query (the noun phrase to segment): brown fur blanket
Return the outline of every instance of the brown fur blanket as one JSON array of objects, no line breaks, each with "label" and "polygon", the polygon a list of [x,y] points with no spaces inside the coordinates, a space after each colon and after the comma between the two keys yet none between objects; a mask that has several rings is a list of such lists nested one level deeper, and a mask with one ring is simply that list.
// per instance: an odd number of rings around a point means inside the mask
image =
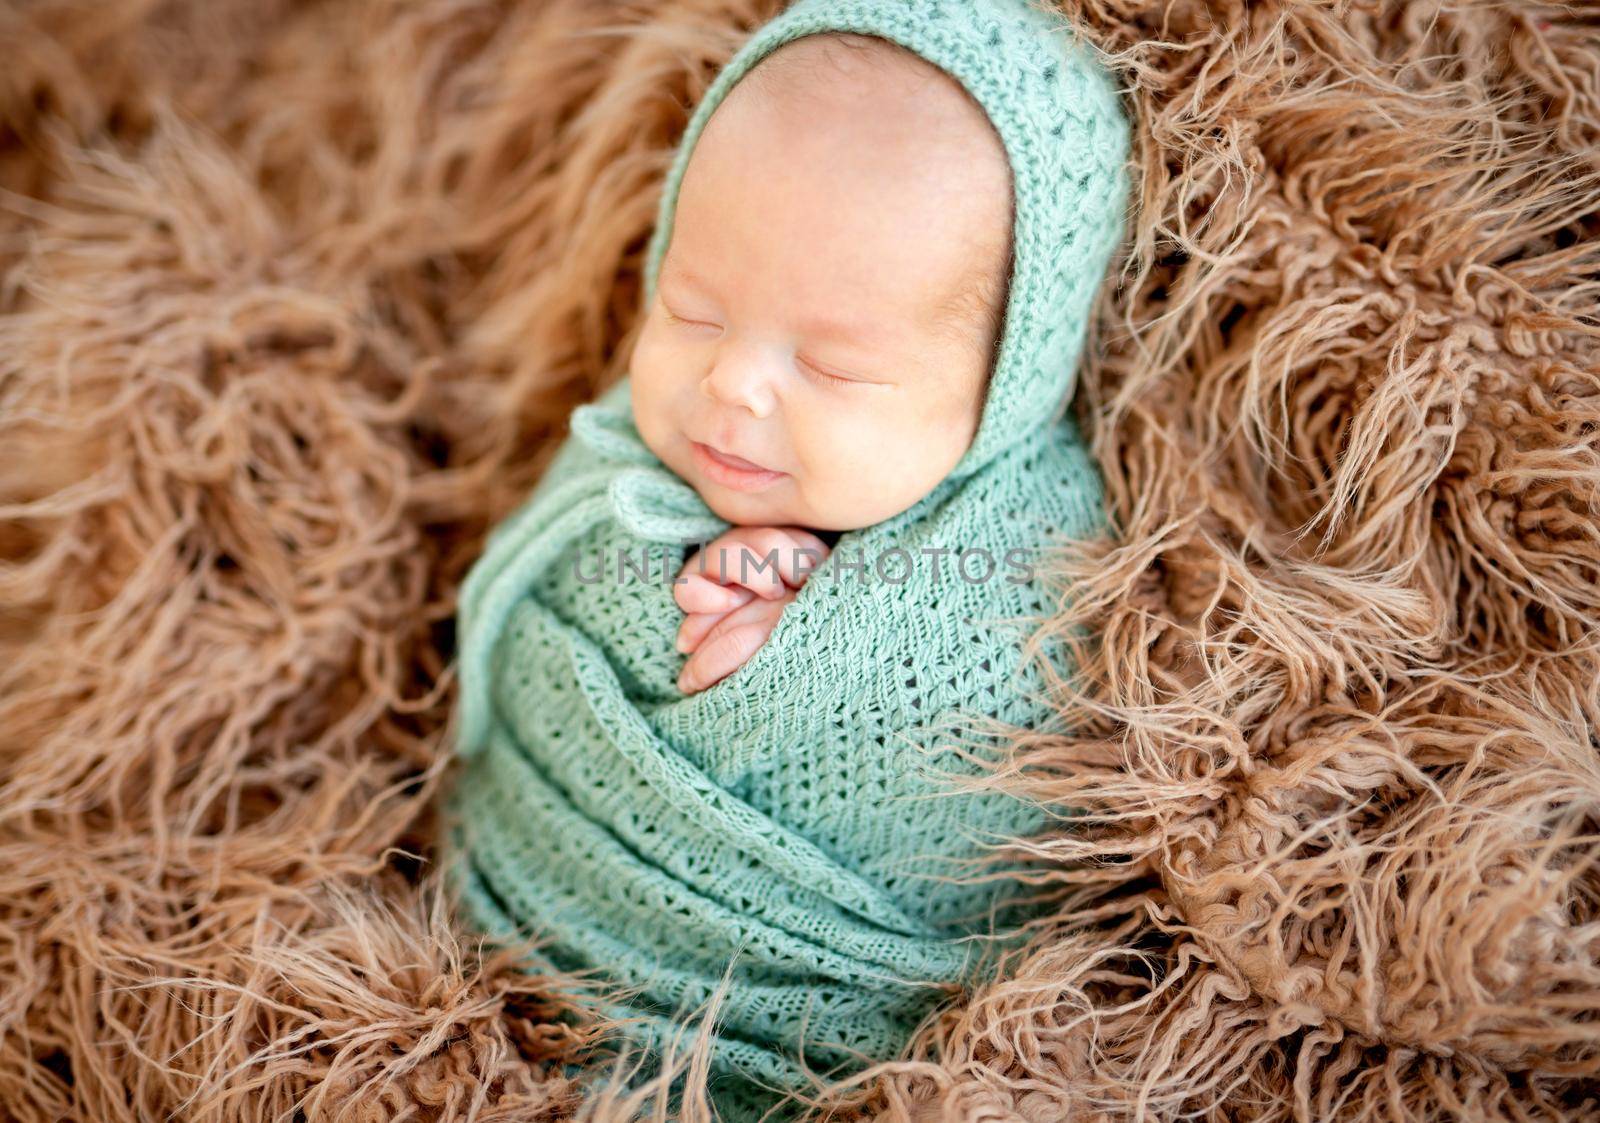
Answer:
[{"label": "brown fur blanket", "polygon": [[[450,921],[432,861],[434,797],[447,778],[453,594],[487,531],[537,480],[570,411],[622,372],[657,188],[688,108],[773,0],[31,0],[0,1],[0,1116],[24,1121],[627,1118],[649,1089],[593,1097],[567,1066],[614,1066],[616,1034],[586,1009],[595,979],[529,977]],[[1098,634],[1072,740],[1017,736],[1002,782],[1093,811],[1086,827],[1026,846],[1059,908],[998,982],[930,1020],[904,1059],[818,1095],[848,1119],[1571,1119],[1600,1114],[1600,203],[1600,11],[1592,5],[1082,0],[1069,8],[1122,68],[1138,115],[1142,215],[1118,285],[1107,291],[1080,402],[1115,504],[1116,537],[1059,562],[1084,595],[1044,630]]]}]

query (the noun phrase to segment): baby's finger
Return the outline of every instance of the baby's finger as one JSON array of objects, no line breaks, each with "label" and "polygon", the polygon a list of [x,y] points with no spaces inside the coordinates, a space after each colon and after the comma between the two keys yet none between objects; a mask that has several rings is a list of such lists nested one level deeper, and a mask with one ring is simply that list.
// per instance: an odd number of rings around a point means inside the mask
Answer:
[{"label": "baby's finger", "polygon": [[711,631],[726,617],[727,613],[710,612],[706,613],[692,613],[685,616],[678,631],[675,648],[681,653],[688,654],[696,650]]},{"label": "baby's finger", "polygon": [[751,588],[766,600],[778,600],[805,583],[806,579],[827,556],[826,546],[817,538],[804,532],[797,534],[786,528],[752,527],[742,529],[739,548],[728,547],[730,581]]},{"label": "baby's finger", "polygon": [[679,679],[680,689],[688,694],[715,683],[741,666],[765,643],[787,605],[793,602],[793,594],[778,602],[756,600],[724,615],[701,640],[694,653],[686,662]]},{"label": "baby's finger", "polygon": [[802,528],[793,527],[761,528],[755,532],[759,550],[769,562],[769,570],[773,570],[781,584],[769,597],[774,599],[802,586],[813,571],[819,568],[830,552],[828,547],[821,539]]},{"label": "baby's finger", "polygon": [[678,579],[674,589],[674,600],[687,613],[725,613],[746,603],[756,595],[749,590],[738,586],[722,585],[699,574],[692,574]]},{"label": "baby's finger", "polygon": [[717,584],[730,585],[740,583],[742,573],[747,571],[752,562],[741,560],[746,548],[747,528],[731,531],[695,551],[685,562],[679,572],[680,578],[692,574],[701,576]]},{"label": "baby's finger", "polygon": [[721,630],[706,640],[688,660],[679,675],[678,688],[685,693],[694,693],[716,683],[743,665],[760,647],[770,632],[773,623],[769,620],[758,620]]},{"label": "baby's finger", "polygon": [[800,547],[813,551],[825,559],[830,552],[830,547],[818,536],[805,528],[796,526],[788,526],[781,528],[794,539]]},{"label": "baby's finger", "polygon": [[705,546],[695,550],[685,561],[679,572],[679,576],[700,572],[704,566]]},{"label": "baby's finger", "polygon": [[719,584],[746,588],[758,595],[771,599],[781,596],[785,587],[779,569],[780,552],[765,543],[772,532],[763,528],[743,528],[736,537],[730,533],[712,544],[684,571],[694,573]]}]

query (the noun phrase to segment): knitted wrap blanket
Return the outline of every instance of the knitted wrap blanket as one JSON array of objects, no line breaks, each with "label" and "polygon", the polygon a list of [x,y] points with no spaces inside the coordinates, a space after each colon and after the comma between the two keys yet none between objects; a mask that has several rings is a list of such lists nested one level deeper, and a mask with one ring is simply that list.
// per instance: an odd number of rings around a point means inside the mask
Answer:
[{"label": "knitted wrap blanket", "polygon": [[[1102,528],[1100,479],[1065,407],[1094,295],[1122,228],[1128,131],[1107,74],[1050,16],[1013,0],[941,5],[920,0],[802,0],[757,31],[721,72],[692,117],[668,175],[644,270],[650,300],[692,145],[715,107],[752,64],[784,42],[820,30],[853,30],[899,41],[955,75],[989,113],[1012,164],[1015,201],[1011,284],[994,371],[976,436],[959,463],[932,491],[898,516],[842,534],[752,658],[734,673],[695,695],[680,692],[673,579],[692,551],[730,526],[644,444],[632,420],[629,378],[573,413],[570,436],[527,501],[494,530],[461,589],[457,749],[467,760],[451,800],[450,871],[465,912],[490,934],[541,936],[539,956],[561,971],[593,969],[636,990],[613,1009],[642,1041],[655,1047],[729,975],[712,1056],[719,1107],[738,1118],[806,1077],[896,1055],[918,1023],[951,989],[981,976],[984,941],[1014,883],[973,880],[986,844],[1045,826],[1047,812],[999,790],[966,791],[950,778],[980,771],[950,747],[980,742],[969,716],[1040,729],[1056,721],[1037,662],[1020,658],[1029,627],[1052,613],[1039,550]],[[1046,645],[1038,654],[1067,674],[1065,651]]]}]

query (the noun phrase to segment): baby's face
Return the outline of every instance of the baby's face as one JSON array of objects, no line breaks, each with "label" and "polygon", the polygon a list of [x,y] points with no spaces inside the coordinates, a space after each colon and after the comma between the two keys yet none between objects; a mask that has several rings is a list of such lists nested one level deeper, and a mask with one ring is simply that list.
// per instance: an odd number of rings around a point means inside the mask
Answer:
[{"label": "baby's face", "polygon": [[670,245],[631,362],[633,412],[641,437],[660,459],[695,487],[715,513],[733,523],[847,530],[879,522],[910,507],[942,481],[970,444],[980,420],[1010,249],[1011,189],[1003,148],[979,108],[946,76],[913,80],[880,62],[852,62],[853,80],[814,82],[804,74],[760,90],[748,75],[712,115],[695,148],[682,182]]}]

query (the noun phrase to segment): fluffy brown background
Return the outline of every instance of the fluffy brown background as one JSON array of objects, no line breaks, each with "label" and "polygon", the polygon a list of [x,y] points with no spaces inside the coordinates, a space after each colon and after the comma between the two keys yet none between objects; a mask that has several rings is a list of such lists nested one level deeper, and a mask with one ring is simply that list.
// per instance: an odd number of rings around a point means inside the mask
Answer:
[{"label": "fluffy brown background", "polygon": [[[623,371],[657,187],[689,109],[771,0],[4,1],[0,24],[0,1110],[15,1120],[552,1119],[594,1109],[561,1066],[602,1062],[615,1038],[586,1015],[576,982],[525,977],[451,924],[433,876],[431,800],[447,778],[452,596],[489,527],[532,486],[570,411]],[[1143,210],[1080,397],[1117,508],[1118,538],[1061,565],[1083,598],[1049,627],[1093,626],[1083,737],[1066,744],[1018,737],[1015,784],[1096,813],[1088,830],[1042,842],[1060,915],[995,986],[926,1027],[912,1057],[833,1099],[896,1119],[1594,1117],[1600,1114],[1600,632],[1600,13],[1594,5],[1088,2],[1071,9],[1122,65],[1139,119]]]}]

